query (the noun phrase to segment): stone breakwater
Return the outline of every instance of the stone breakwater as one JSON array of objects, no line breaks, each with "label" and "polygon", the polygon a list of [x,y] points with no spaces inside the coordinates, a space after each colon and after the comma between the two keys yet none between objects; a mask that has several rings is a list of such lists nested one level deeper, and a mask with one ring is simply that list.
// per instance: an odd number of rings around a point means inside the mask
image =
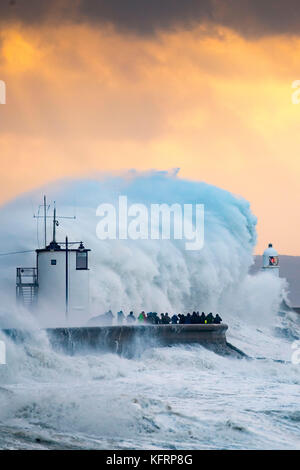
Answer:
[{"label": "stone breakwater", "polygon": [[[146,348],[153,347],[170,346],[184,344],[199,344],[221,355],[230,355],[236,357],[245,357],[246,355],[226,341],[226,331],[229,327],[225,324],[216,325],[211,324],[144,325],[133,325],[105,326],[83,327],[57,328],[49,328],[45,330],[53,349],[69,354],[86,354],[92,351],[107,351],[130,357],[140,355]],[[23,342],[28,341],[32,333],[28,330],[8,329],[2,331],[8,336],[16,342]]]}]

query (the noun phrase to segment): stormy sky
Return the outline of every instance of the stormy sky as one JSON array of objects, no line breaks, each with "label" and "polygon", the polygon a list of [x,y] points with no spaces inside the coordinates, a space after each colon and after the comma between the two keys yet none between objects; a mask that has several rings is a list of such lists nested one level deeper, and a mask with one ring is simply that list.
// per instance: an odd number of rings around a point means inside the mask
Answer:
[{"label": "stormy sky", "polygon": [[298,35],[300,31],[300,2],[296,0],[187,0],[50,0],[1,0],[0,7],[0,22],[14,21],[18,20],[25,23],[34,24],[42,22],[58,23],[63,22],[87,22],[103,24],[112,24],[117,29],[143,35],[155,34],[157,31],[180,28],[189,29],[198,24],[207,23],[224,26],[232,29],[246,37],[259,37],[279,34]]},{"label": "stormy sky", "polygon": [[250,201],[252,209],[258,219],[258,253],[262,252],[270,239],[282,254],[300,255],[299,235],[300,227],[299,209],[300,203],[299,179],[300,169],[300,106],[292,103],[292,83],[300,78],[300,1],[256,0],[148,0],[0,0],[0,80],[6,82],[6,105],[0,105],[0,205],[18,195],[59,179],[87,177],[104,172],[142,171],[180,169],[178,177],[204,181],[241,195]]}]

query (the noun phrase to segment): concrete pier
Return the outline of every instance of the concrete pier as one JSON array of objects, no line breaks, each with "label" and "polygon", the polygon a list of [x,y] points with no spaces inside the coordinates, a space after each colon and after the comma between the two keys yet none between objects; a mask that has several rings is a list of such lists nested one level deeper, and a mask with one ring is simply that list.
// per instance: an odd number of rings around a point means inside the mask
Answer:
[{"label": "concrete pier", "polygon": [[225,324],[216,325],[214,324],[188,324],[166,325],[136,325],[131,325],[96,327],[68,328],[63,328],[47,329],[48,336],[54,349],[62,350],[69,354],[73,354],[84,353],[90,351],[109,351],[129,357],[140,355],[145,349],[150,347],[169,346],[180,344],[199,344],[221,355],[228,355],[236,357],[244,357],[244,354],[226,341],[226,331],[229,327]]},{"label": "concrete pier", "polygon": [[[129,325],[93,327],[50,328],[45,330],[51,344],[54,349],[69,354],[84,354],[89,352],[108,351],[126,356],[131,357],[141,354],[145,349],[150,347],[169,346],[180,344],[200,344],[207,348],[219,354],[226,355],[232,355],[236,357],[240,357],[244,354],[227,342],[225,333],[228,328],[227,324],[194,324],[160,325],[136,325]],[[2,330],[13,339],[17,341],[21,341],[27,337],[29,332],[25,332],[20,330]]]},{"label": "concrete pier", "polygon": [[228,328],[227,325],[184,325],[130,325],[98,327],[68,328],[62,328],[48,329],[47,331],[50,341],[54,348],[61,348],[70,353],[75,353],[82,352],[86,349],[101,350],[107,350],[128,356],[141,352],[147,347],[164,346],[170,346],[176,344],[193,344],[198,343],[207,346],[215,345],[216,347],[220,347],[226,344],[226,339],[225,332]]}]

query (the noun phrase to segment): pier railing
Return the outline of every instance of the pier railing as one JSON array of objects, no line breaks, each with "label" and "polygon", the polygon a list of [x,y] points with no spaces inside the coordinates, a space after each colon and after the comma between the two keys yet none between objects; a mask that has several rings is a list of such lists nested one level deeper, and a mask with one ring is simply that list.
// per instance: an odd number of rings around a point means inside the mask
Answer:
[{"label": "pier railing", "polygon": [[17,301],[27,307],[31,307],[35,304],[37,296],[38,286],[37,268],[28,268],[18,267],[16,275],[16,293]]}]

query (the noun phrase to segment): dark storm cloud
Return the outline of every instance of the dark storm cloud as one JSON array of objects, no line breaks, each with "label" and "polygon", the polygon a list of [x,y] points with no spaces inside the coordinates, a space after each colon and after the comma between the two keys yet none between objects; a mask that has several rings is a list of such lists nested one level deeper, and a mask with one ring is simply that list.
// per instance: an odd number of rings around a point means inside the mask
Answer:
[{"label": "dark storm cloud", "polygon": [[300,34],[300,0],[156,0],[0,0],[0,22],[17,20],[34,24],[45,21],[54,22],[70,21],[77,22],[85,21],[102,24],[110,23],[120,30],[130,31],[139,34],[152,34],[159,30],[172,29],[178,27],[189,28],[197,24],[205,22],[220,24],[234,29],[245,36],[256,37],[273,34]]},{"label": "dark storm cloud", "polygon": [[224,1],[220,0],[213,1],[215,6],[214,13],[214,17],[215,21],[236,30],[245,36],[260,36],[276,34],[300,34],[300,0],[228,0]]},{"label": "dark storm cloud", "polygon": [[65,0],[0,0],[0,20],[2,24],[6,22],[19,21],[26,23],[33,24],[46,21],[62,21],[71,17],[74,13],[74,6],[72,7],[77,1]]},{"label": "dark storm cloud", "polygon": [[168,29],[179,26],[188,27],[196,23],[213,19],[213,12],[212,1],[208,0],[201,1],[189,0],[117,0],[109,1],[101,0],[97,2],[93,0],[82,1],[80,10],[83,15],[88,17],[92,20],[108,21],[120,28],[125,28],[143,34],[148,34],[163,29]]}]

